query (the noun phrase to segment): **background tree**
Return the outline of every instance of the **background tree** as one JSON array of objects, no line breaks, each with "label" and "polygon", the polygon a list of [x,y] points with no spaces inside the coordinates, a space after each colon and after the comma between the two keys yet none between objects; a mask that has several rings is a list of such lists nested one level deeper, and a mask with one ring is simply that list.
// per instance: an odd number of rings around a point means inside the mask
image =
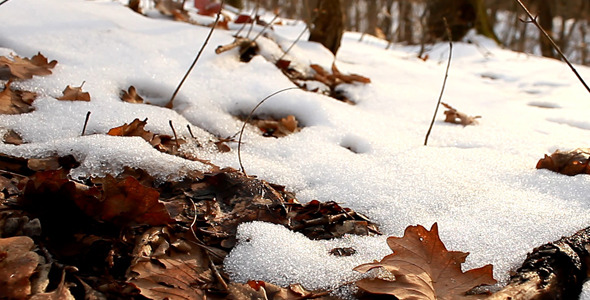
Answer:
[{"label": "background tree", "polygon": [[344,20],[340,0],[318,0],[313,20],[311,25],[309,41],[313,41],[321,43],[335,55],[336,55],[341,43],[341,39],[344,32]]}]

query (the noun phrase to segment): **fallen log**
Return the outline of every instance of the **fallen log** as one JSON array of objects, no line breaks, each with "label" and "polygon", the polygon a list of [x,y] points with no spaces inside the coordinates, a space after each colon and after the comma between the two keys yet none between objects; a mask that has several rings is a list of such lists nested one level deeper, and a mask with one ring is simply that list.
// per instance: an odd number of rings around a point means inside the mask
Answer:
[{"label": "fallen log", "polygon": [[588,266],[590,262],[590,226],[568,237],[564,237],[557,241],[545,244],[534,249],[527,257],[522,265],[510,279],[506,287],[487,298],[493,300],[507,299],[516,300],[574,299],[578,298],[584,282],[588,276]]}]

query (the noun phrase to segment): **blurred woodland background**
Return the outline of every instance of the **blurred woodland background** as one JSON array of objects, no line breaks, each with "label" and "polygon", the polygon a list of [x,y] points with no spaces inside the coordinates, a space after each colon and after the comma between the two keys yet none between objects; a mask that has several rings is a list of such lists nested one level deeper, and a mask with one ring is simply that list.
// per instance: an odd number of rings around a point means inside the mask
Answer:
[{"label": "blurred woodland background", "polygon": [[[453,40],[462,40],[470,29],[474,29],[479,33],[495,40],[505,47],[513,50],[557,58],[557,54],[535,26],[528,21],[527,17],[515,0],[231,0],[227,2],[237,7],[253,10],[258,7],[277,12],[281,17],[306,20],[310,25],[312,36],[319,14],[337,15],[338,6],[342,14],[342,29],[373,35],[393,43],[412,45],[422,45],[422,50],[433,42],[447,39],[443,17],[447,19],[452,32]],[[522,0],[537,18],[538,22],[550,33],[569,59],[574,63],[590,65],[588,28],[590,19],[590,0]],[[326,28],[316,28],[318,32],[329,30]]]}]

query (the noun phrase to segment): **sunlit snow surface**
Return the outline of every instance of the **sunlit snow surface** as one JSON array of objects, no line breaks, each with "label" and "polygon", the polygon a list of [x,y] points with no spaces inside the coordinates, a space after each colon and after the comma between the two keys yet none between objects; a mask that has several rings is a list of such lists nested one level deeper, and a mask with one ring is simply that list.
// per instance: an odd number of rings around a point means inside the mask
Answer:
[{"label": "sunlit snow surface", "polygon": [[[422,145],[441,87],[449,51],[446,42],[429,47],[427,61],[416,58],[417,48],[397,46],[385,51],[386,42],[348,32],[335,61],[343,73],[357,73],[371,78],[372,84],[345,86],[345,90],[357,104],[352,106],[314,93],[292,90],[277,95],[261,106],[258,113],[278,116],[295,115],[304,127],[301,132],[280,139],[262,138],[254,128],[247,127],[241,154],[247,172],[274,183],[285,185],[302,200],[334,201],[365,214],[380,225],[384,237],[348,237],[332,241],[313,241],[279,226],[262,223],[245,224],[239,228],[240,242],[227,259],[225,267],[235,281],[264,280],[281,284],[300,283],[309,288],[332,288],[359,278],[351,268],[391,253],[385,243],[386,236],[402,236],[406,226],[420,224],[428,228],[438,221],[441,238],[448,249],[470,252],[465,269],[493,263],[496,279],[507,280],[509,271],[515,269],[534,247],[590,226],[590,176],[569,177],[535,169],[536,162],[547,153],[587,146],[590,136],[590,97],[564,63],[503,50],[481,37],[471,36],[454,46],[453,60],[443,101],[466,113],[482,116],[479,126],[462,127],[444,123],[441,107],[427,147]],[[200,140],[208,140],[212,134],[225,137],[234,135],[242,125],[233,115],[246,114],[266,95],[294,85],[268,60],[282,56],[276,42],[286,49],[304,27],[289,20],[259,40],[262,54],[246,64],[238,62],[236,49],[216,56],[214,47],[232,42],[237,25],[230,31],[217,30],[171,110],[152,105],[121,103],[118,92],[132,84],[155,105],[165,103],[189,66],[210,29],[158,18],[149,18],[136,14],[116,1],[14,0],[0,6],[0,55],[16,54],[29,57],[39,52],[59,62],[52,75],[12,84],[41,94],[32,113],[14,116],[0,115],[1,130],[14,129],[29,143],[21,146],[0,145],[0,152],[28,157],[73,154],[83,163],[73,174],[79,176],[121,172],[123,166],[141,167],[158,177],[167,177],[196,169],[205,170],[204,165],[161,154],[138,138],[108,137],[102,134],[135,118],[148,119],[147,129],[155,133],[172,134],[168,122],[172,120],[180,135],[188,137],[187,123]],[[305,72],[313,62],[329,68],[334,57],[319,45],[301,40],[286,58]],[[82,82],[93,99],[88,104],[55,101],[66,85],[79,86]],[[223,154],[196,149],[199,156],[221,166],[239,167],[234,144],[232,153]],[[328,254],[333,247],[353,247],[358,253],[350,257],[336,257]],[[92,112],[85,137],[79,137],[87,111]],[[578,72],[590,79],[590,69],[580,66]],[[209,23],[211,18],[199,17],[199,21]]]}]

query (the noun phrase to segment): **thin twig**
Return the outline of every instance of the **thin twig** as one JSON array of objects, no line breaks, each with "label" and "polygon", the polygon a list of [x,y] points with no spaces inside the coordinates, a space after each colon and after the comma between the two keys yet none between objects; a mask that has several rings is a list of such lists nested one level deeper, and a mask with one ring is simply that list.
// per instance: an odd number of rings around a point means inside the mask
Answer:
[{"label": "thin twig", "polygon": [[230,289],[228,285],[225,281],[217,269],[212,259],[208,249],[204,246],[203,242],[199,239],[195,232],[194,227],[196,225],[197,217],[197,206],[195,202],[191,197],[187,198],[190,200],[193,205],[194,215],[193,220],[190,226],[190,230],[194,237],[198,243],[195,243],[198,245],[203,249],[208,259],[210,264],[209,266],[216,278],[219,282],[224,288],[226,290]]},{"label": "thin twig", "polygon": [[452,39],[451,31],[446,19],[447,18],[443,18],[444,23],[445,23],[447,34],[449,41],[449,54],[448,61],[442,87],[441,90],[435,110],[431,123],[425,138],[424,145],[425,146],[427,146],[428,139],[434,124],[438,110],[439,107],[443,96],[446,84],[451,63],[453,46]]},{"label": "thin twig", "polygon": [[91,112],[89,110],[86,115],[84,124],[83,129],[81,135],[82,136],[86,135],[85,134],[85,133]]},{"label": "thin twig", "polygon": [[254,17],[252,20],[252,24],[251,22],[248,32],[246,36],[246,38],[249,38],[251,32],[254,26],[255,20],[258,14],[260,4],[259,1],[261,0],[257,0],[256,3],[256,5],[253,13]]},{"label": "thin twig", "polygon": [[269,95],[259,102],[252,110],[249,114],[245,121],[244,121],[241,129],[239,133],[238,148],[238,158],[241,171],[247,176],[247,175],[243,166],[241,156],[241,151],[242,139],[246,124],[250,121],[255,111],[267,100],[276,95],[286,91],[295,89],[299,89],[299,87],[292,87],[288,88],[282,89]]},{"label": "thin twig", "polygon": [[178,139],[177,134],[173,125],[172,120],[169,120],[169,124],[172,130],[175,140],[177,148],[180,148],[180,145]]},{"label": "thin twig", "polygon": [[267,28],[271,26],[273,22],[277,19],[279,15],[277,14],[276,14],[271,21],[266,24],[260,32],[256,35],[254,39],[252,39],[252,42],[255,42],[264,32]]},{"label": "thin twig", "polygon": [[295,45],[302,37],[305,32],[310,28],[306,25],[304,29],[298,36],[285,52],[282,55],[278,60],[282,60]]},{"label": "thin twig", "polygon": [[590,88],[565,55],[560,48],[554,41],[552,37],[543,29],[536,19],[522,2],[521,0],[515,0],[521,7],[525,12],[530,19],[533,24],[537,27],[550,42],[554,49],[558,52],[561,57],[567,64],[590,94]]},{"label": "thin twig", "polygon": [[5,0],[1,2],[0,1],[0,5],[2,5],[9,1],[10,0]]},{"label": "thin twig", "polygon": [[191,137],[194,139],[195,137],[193,134],[192,130],[189,124],[187,124],[187,128]]},{"label": "thin twig", "polygon": [[172,96],[170,100],[165,107],[168,108],[173,108],[173,102],[183,84],[188,77],[191,72],[196,64],[202,53],[210,39],[220,19],[221,13],[225,0],[222,0],[221,3],[220,8],[218,12],[214,23],[210,31],[198,53],[193,62],[185,74],[183,78],[177,87]]}]

